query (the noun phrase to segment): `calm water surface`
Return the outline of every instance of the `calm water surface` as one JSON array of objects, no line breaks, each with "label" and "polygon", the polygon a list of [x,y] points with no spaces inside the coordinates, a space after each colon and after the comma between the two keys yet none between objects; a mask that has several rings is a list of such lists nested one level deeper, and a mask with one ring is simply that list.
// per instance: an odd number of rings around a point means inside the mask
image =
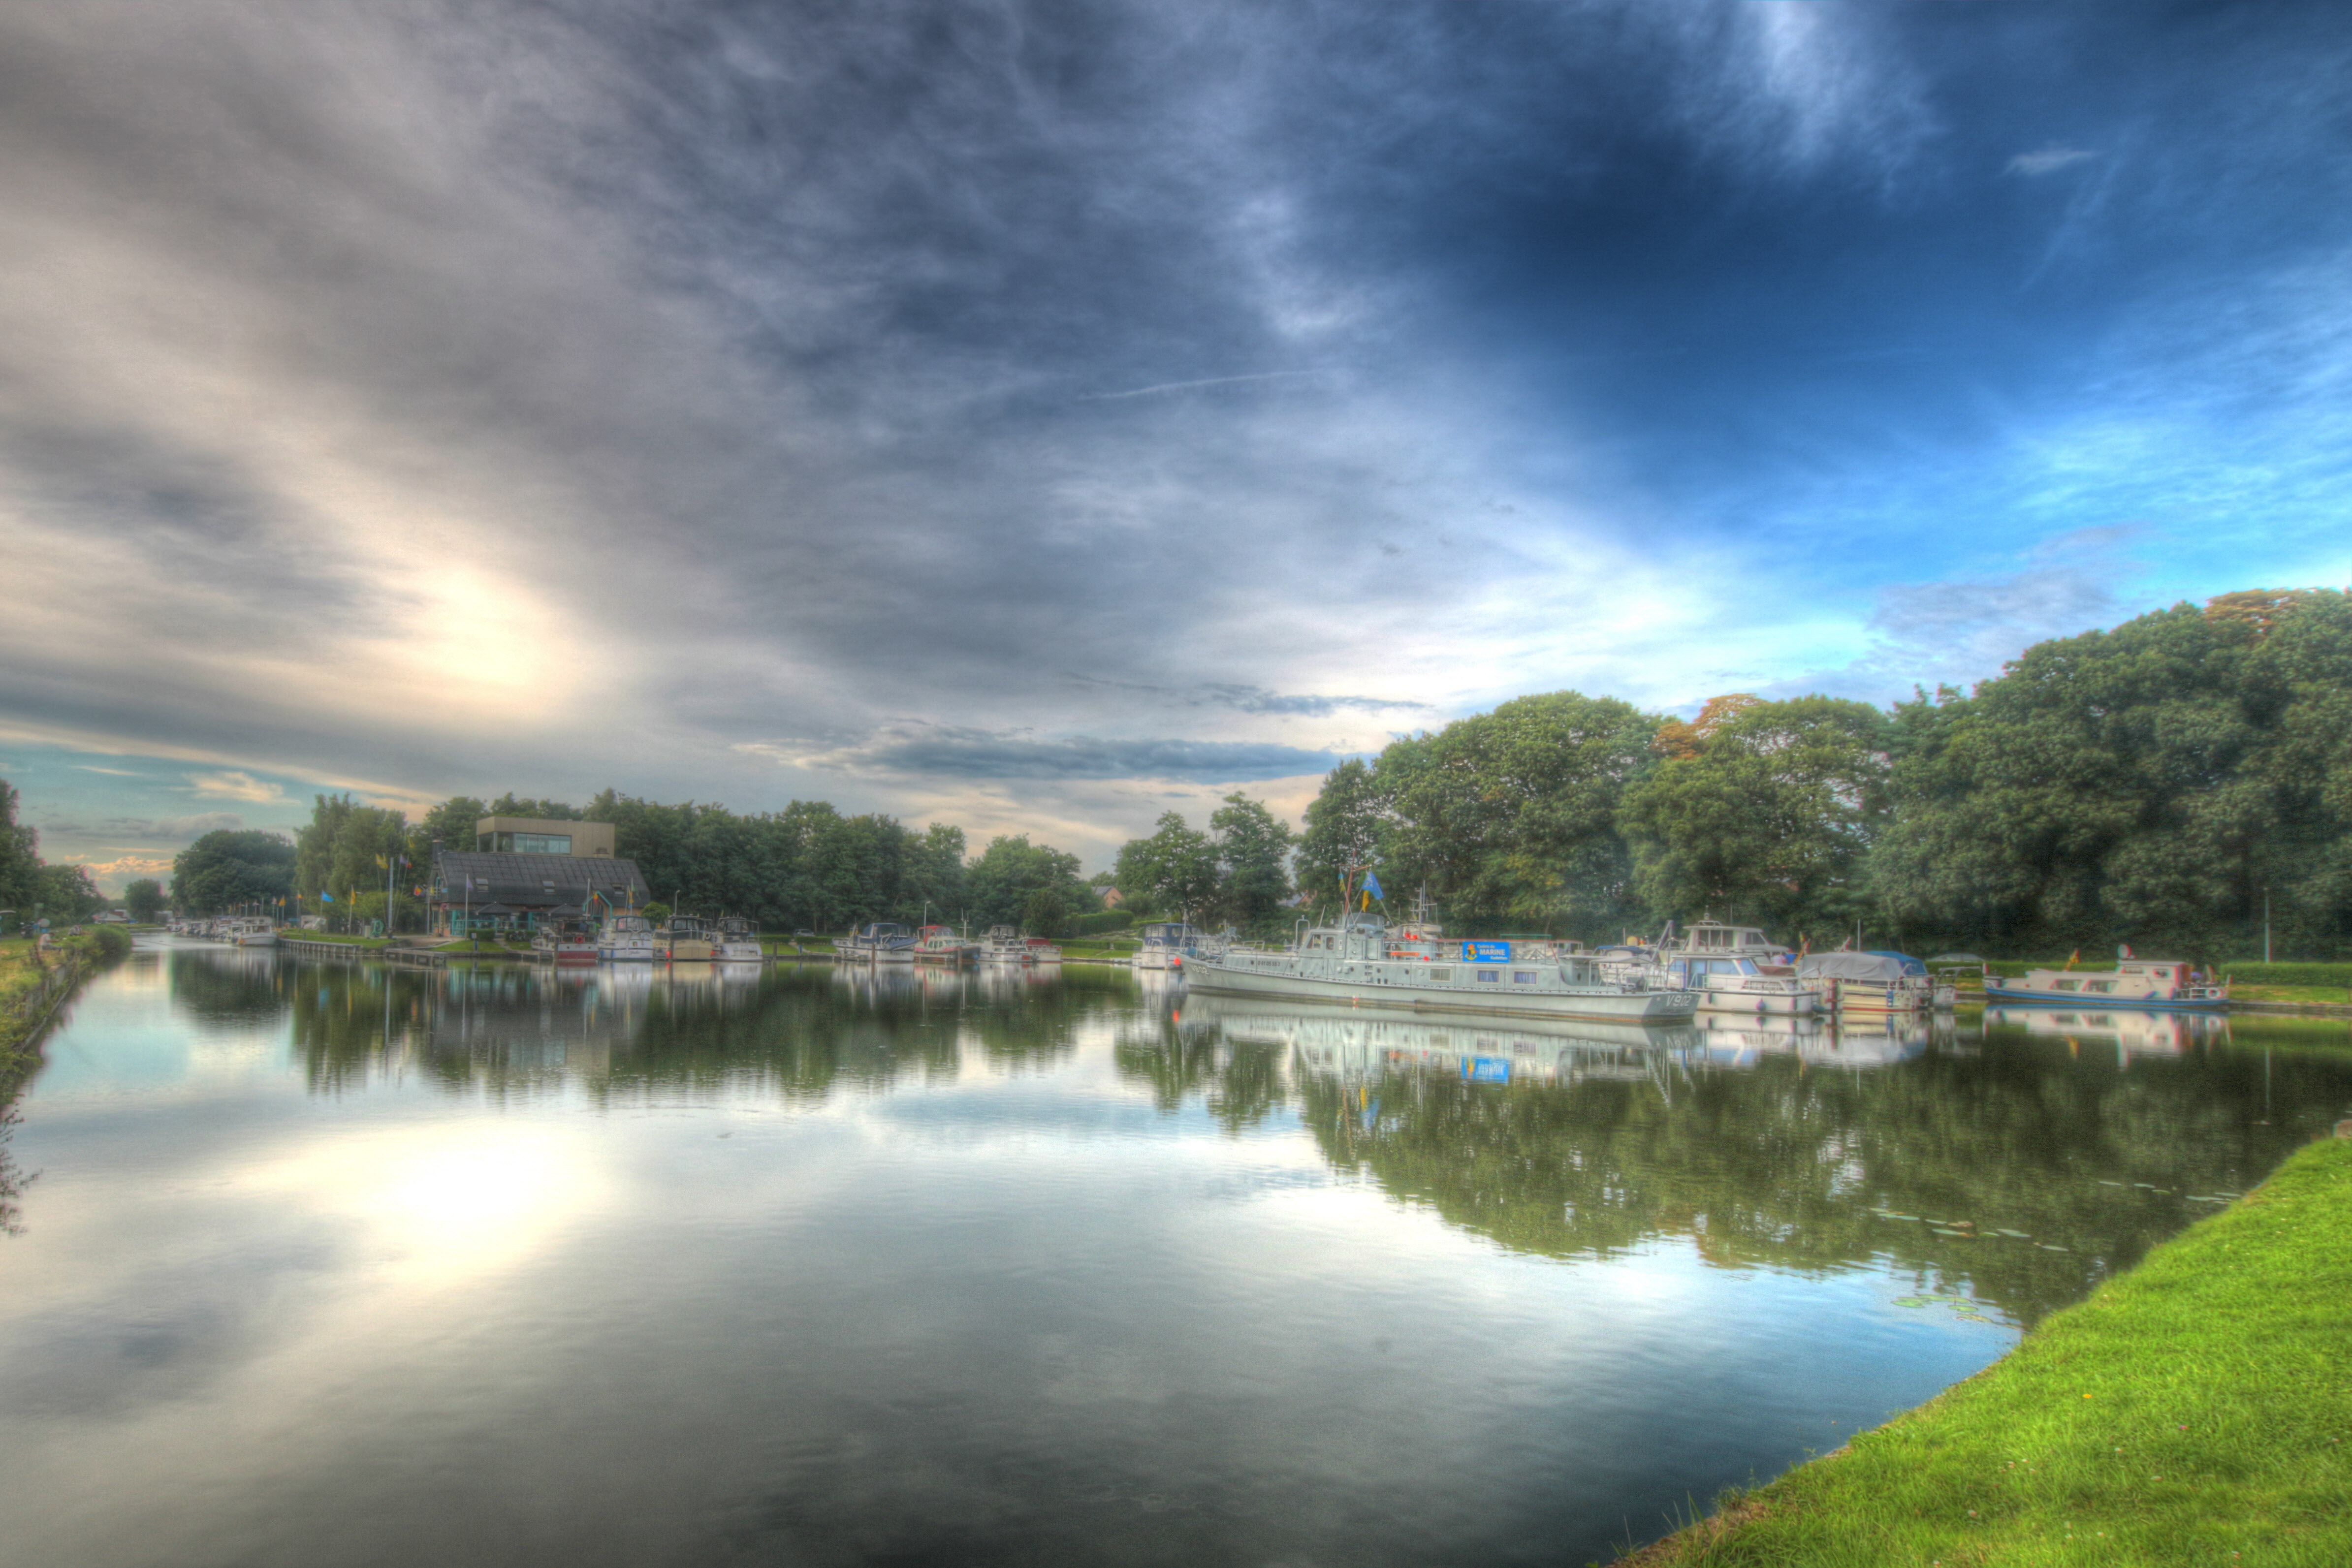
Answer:
[{"label": "calm water surface", "polygon": [[2036,1316],[2076,1299],[2352,1107],[2352,1059],[2168,1019],[2042,1014],[1906,1035],[1578,1030],[1220,1001],[1104,968],[1034,977],[463,970],[418,974],[163,944],[92,984],[18,1104],[0,1176],[0,1561],[21,1564],[740,1563],[1581,1563],[1663,1530],[1672,1511],[1826,1449],[1997,1358]]}]

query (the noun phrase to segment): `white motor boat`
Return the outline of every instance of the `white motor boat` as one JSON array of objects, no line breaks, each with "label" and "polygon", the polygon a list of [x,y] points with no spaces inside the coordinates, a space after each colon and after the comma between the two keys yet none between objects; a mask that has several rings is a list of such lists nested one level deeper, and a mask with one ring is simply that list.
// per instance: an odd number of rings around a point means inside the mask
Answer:
[{"label": "white motor boat", "polygon": [[274,946],[278,940],[276,931],[266,917],[242,917],[227,923],[225,938],[238,946],[256,947]]},{"label": "white motor boat", "polygon": [[1064,955],[1061,947],[1045,939],[1038,937],[1029,937],[1024,940],[1029,962],[1033,964],[1050,964],[1062,962]]},{"label": "white motor boat", "polygon": [[865,964],[912,964],[917,938],[905,925],[893,922],[873,922],[861,926],[835,943],[835,953],[840,962]]},{"label": "white motor boat", "polygon": [[973,960],[979,954],[982,946],[963,937],[951,927],[942,925],[923,926],[919,934],[914,951],[915,961],[924,964],[960,967]]},{"label": "white motor boat", "polygon": [[1762,1015],[1808,1016],[1817,1010],[1818,998],[1798,974],[1788,947],[1768,942],[1760,930],[1703,920],[1694,925],[1681,942],[1660,946],[1660,956],[1669,983],[1683,987],[1696,995],[1700,1010]]},{"label": "white motor boat", "polygon": [[1337,926],[1312,928],[1292,950],[1276,953],[1234,947],[1218,956],[1183,957],[1181,972],[1191,989],[1294,998],[1635,1023],[1688,1023],[1698,1003],[1696,992],[1653,987],[1646,979],[1609,980],[1590,956],[1532,957],[1517,954],[1512,942],[1462,940],[1443,962],[1428,953],[1394,957],[1391,935],[1380,915],[1354,913]]},{"label": "white motor boat", "polygon": [[1182,971],[1188,955],[1198,944],[1200,933],[1188,924],[1178,922],[1147,924],[1142,929],[1141,944],[1133,958],[1133,967],[1139,970]]},{"label": "white motor boat", "polygon": [[709,935],[716,949],[715,956],[721,963],[764,962],[765,953],[757,930],[748,920],[740,916],[721,916]]},{"label": "white motor boat", "polygon": [[640,913],[615,913],[604,918],[598,934],[596,948],[598,959],[607,962],[653,962],[657,956],[658,937],[651,920]]},{"label": "white motor boat", "polygon": [[1023,966],[1034,961],[1027,944],[1013,925],[998,925],[991,928],[982,938],[979,953],[980,962],[998,966]]}]

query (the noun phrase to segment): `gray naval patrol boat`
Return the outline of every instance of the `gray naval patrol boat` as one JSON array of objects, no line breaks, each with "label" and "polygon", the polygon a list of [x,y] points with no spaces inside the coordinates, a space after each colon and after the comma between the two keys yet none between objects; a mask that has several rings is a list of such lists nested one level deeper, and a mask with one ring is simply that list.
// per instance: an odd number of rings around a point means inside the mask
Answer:
[{"label": "gray naval patrol boat", "polygon": [[1645,973],[1605,977],[1591,956],[1559,952],[1553,944],[1451,939],[1391,930],[1381,916],[1368,913],[1343,915],[1340,925],[1312,928],[1293,948],[1278,953],[1239,948],[1188,960],[1184,971],[1192,990],[1345,1003],[1641,1024],[1687,1024],[1700,998],[1694,992],[1654,986]]}]

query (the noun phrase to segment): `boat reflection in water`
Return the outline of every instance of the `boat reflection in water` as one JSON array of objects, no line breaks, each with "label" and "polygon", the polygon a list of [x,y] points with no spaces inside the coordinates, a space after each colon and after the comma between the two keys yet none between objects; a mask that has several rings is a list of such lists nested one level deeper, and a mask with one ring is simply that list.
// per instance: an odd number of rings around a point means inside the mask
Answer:
[{"label": "boat reflection in water", "polygon": [[1692,1027],[1485,1018],[1451,1019],[1405,1009],[1350,1008],[1195,994],[1182,1003],[1181,1025],[1192,1030],[1216,1030],[1230,1043],[1278,1047],[1292,1052],[1300,1071],[1353,1074],[1395,1070],[1441,1071],[1478,1083],[1569,1082],[1590,1077],[1646,1079],[1659,1060],[1680,1061],[1702,1050],[1702,1031]]},{"label": "boat reflection in water", "polygon": [[2063,1040],[2075,1052],[2095,1045],[2114,1051],[2119,1067],[2134,1057],[2172,1057],[2185,1054],[2195,1045],[2227,1042],[2231,1037],[2230,1024],[2222,1015],[2210,1012],[2171,1012],[2135,1009],[2085,1009],[1995,1006],[1985,1009],[1984,1026],[2021,1029],[2028,1037]]},{"label": "boat reflection in water", "polygon": [[1795,1056],[1804,1062],[1853,1067],[1887,1066],[1915,1059],[1938,1040],[1951,1038],[1950,1019],[1927,1014],[1856,1015],[1745,1019],[1728,1015],[1701,1013],[1700,1022],[1709,1062],[1721,1067],[1747,1067],[1770,1056]]}]

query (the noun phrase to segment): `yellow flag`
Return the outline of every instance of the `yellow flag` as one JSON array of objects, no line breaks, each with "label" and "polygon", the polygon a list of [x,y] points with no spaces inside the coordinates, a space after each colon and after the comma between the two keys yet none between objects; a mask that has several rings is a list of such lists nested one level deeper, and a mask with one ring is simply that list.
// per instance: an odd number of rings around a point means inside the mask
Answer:
[{"label": "yellow flag", "polygon": [[374,858],[379,869],[389,869],[389,862],[387,857],[383,855],[379,855]]},{"label": "yellow flag", "polygon": [[2064,967],[2065,970],[2071,971],[2075,963],[2079,960],[2080,955],[2079,948],[2072,953]]}]

